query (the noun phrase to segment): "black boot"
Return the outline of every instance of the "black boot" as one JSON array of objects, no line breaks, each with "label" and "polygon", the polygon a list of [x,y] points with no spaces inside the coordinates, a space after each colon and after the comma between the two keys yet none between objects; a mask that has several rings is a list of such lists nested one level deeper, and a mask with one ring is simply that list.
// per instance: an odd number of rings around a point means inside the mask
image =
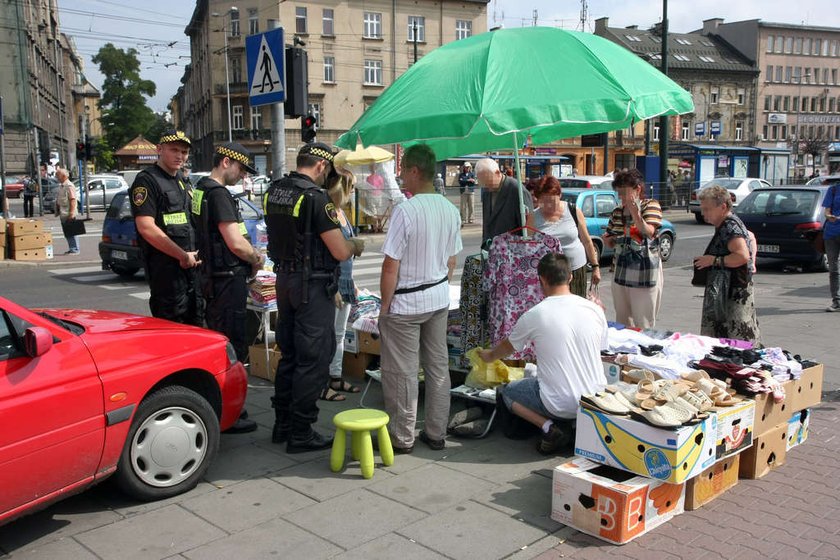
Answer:
[{"label": "black boot", "polygon": [[289,438],[291,429],[288,414],[288,412],[284,411],[277,407],[276,402],[274,397],[271,397],[272,406],[275,410],[275,421],[272,432],[272,443],[285,443]]},{"label": "black boot", "polygon": [[308,434],[302,435],[294,434],[289,437],[287,445],[286,452],[292,454],[326,449],[332,446],[333,440],[333,436],[324,436],[311,429]]}]

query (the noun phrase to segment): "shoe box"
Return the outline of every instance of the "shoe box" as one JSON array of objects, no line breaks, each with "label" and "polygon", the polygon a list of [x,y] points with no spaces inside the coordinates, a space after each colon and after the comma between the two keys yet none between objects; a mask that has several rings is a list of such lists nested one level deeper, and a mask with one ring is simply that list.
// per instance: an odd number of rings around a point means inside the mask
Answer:
[{"label": "shoe box", "polygon": [[788,422],[786,450],[789,451],[794,447],[800,445],[806,441],[808,437],[808,433],[811,414],[811,409],[807,409],[802,411],[796,412]]},{"label": "shoe box", "polygon": [[622,469],[643,476],[675,484],[681,483],[699,474],[716,462],[717,417],[713,414],[699,423],[672,429],[659,428],[625,416],[612,415],[580,407],[578,411],[575,445],[575,454],[593,461]]},{"label": "shoe box", "polygon": [[673,484],[632,474],[616,468],[599,464],[583,458],[576,458],[556,467],[553,472],[552,507],[551,519],[611,543],[624,544],[664,523],[684,511],[685,484]]},{"label": "shoe box", "polygon": [[381,345],[380,336],[377,334],[358,330],[356,334],[358,342],[358,352],[374,355],[381,355]]},{"label": "shoe box", "polygon": [[739,475],[740,454],[734,454],[721,460],[686,482],[685,501],[685,511],[693,511],[709,503],[737,484]]},{"label": "shoe box", "polygon": [[786,457],[789,422],[786,420],[762,434],[754,438],[753,446],[743,451],[740,457],[739,472],[740,478],[749,479],[757,479],[766,476],[770,471],[783,465]]},{"label": "shoe box", "polygon": [[791,417],[792,413],[795,409],[795,403],[797,391],[798,381],[791,380],[783,383],[782,386],[785,392],[785,400],[780,403],[775,402],[772,393],[762,393],[756,394],[753,398],[755,405],[754,435],[759,436],[773,429],[781,423],[786,421]]},{"label": "shoe box", "polygon": [[10,219],[6,221],[6,230],[9,237],[15,237],[30,234],[43,233],[44,231],[42,219],[31,219],[25,218],[23,219]]},{"label": "shoe box", "polygon": [[345,333],[343,338],[344,344],[344,352],[346,352],[354,354],[359,352],[357,332],[349,323],[346,328]]},{"label": "shoe box", "polygon": [[715,413],[717,427],[716,434],[716,459],[719,460],[739,453],[752,445],[754,432],[755,401],[746,399],[731,407],[719,407]]},{"label": "shoe box", "polygon": [[356,380],[364,380],[366,371],[375,358],[375,356],[364,352],[354,353],[344,351],[342,366],[343,375]]},{"label": "shoe box", "polygon": [[[793,383],[796,385],[792,392],[792,411],[798,411],[814,407],[821,402],[824,369],[822,363],[812,367],[804,369],[799,379]],[[791,395],[791,393],[786,393],[786,395]]]},{"label": "shoe box", "polygon": [[30,219],[11,219],[5,222],[6,235],[1,234],[3,246],[8,245],[11,259],[23,261],[38,261],[47,259],[47,247],[52,245],[52,234],[44,231],[42,220]]},{"label": "shoe box", "polygon": [[274,382],[277,367],[281,357],[281,352],[276,346],[267,348],[264,344],[257,344],[249,347],[250,375]]}]

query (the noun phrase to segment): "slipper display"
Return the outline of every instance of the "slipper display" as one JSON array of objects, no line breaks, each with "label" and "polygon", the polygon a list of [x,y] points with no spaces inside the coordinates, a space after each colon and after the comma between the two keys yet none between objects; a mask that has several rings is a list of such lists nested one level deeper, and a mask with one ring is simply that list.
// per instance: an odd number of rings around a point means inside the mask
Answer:
[{"label": "slipper display", "polygon": [[338,391],[350,393],[358,393],[362,390],[360,388],[347,382],[342,379],[331,379],[329,383],[329,388],[334,391]]},{"label": "slipper display", "polygon": [[581,403],[606,413],[617,415],[627,415],[630,411],[629,407],[623,404],[611,392],[599,392],[589,395],[583,395],[580,399]]},{"label": "slipper display", "polygon": [[345,401],[347,399],[339,393],[328,387],[324,389],[321,393],[319,397],[320,400],[335,402]]}]

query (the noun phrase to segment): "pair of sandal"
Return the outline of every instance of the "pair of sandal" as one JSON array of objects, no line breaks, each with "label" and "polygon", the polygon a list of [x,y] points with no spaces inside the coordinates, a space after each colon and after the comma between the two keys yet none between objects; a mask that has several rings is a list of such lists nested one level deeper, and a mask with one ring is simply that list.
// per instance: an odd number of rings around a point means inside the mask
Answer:
[{"label": "pair of sandal", "polygon": [[327,387],[323,389],[319,397],[320,400],[335,402],[345,401],[347,398],[338,391],[349,393],[359,393],[361,389],[341,379],[331,379],[329,382]]},{"label": "pair of sandal", "polygon": [[724,381],[711,377],[708,373],[703,370],[698,370],[688,373],[681,374],[681,378],[676,382],[686,385],[691,392],[705,394],[713,403],[714,407],[728,407],[733,406],[739,403],[740,399],[735,398],[735,391],[728,386]]}]

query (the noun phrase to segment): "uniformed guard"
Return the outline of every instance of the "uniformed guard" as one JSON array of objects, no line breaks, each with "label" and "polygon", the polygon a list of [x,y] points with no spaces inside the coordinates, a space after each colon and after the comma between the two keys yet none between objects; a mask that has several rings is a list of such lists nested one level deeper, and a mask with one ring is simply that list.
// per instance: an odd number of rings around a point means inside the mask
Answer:
[{"label": "uniformed guard", "polygon": [[[229,143],[217,147],[213,159],[213,168],[209,176],[202,178],[195,187],[192,198],[192,212],[196,233],[196,244],[201,261],[200,272],[200,282],[206,305],[205,316],[208,327],[227,336],[234,348],[238,359],[244,363],[248,361],[248,342],[246,338],[247,290],[248,277],[254,277],[264,262],[264,256],[251,245],[236,200],[226,187],[236,184],[248,173],[255,173],[250,152],[238,143]],[[257,423],[242,416],[226,433],[243,433],[257,430]]]},{"label": "uniformed guard", "polygon": [[181,131],[167,131],[161,138],[157,146],[158,158],[156,164],[138,173],[130,189],[131,207],[145,260],[145,273],[149,283],[151,295],[149,302],[150,310],[153,316],[182,323],[203,326],[202,300],[197,288],[195,268],[199,263],[196,259],[194,231],[189,218],[191,199],[190,184],[181,177],[179,170],[189,155],[191,143],[188,137]]},{"label": "uniformed guard", "polygon": [[337,290],[338,263],[362,253],[365,244],[358,237],[346,241],[341,231],[336,209],[324,189],[320,187],[331,168],[334,154],[330,147],[322,143],[304,144],[297,157],[296,171],[272,183],[264,197],[265,218],[269,242],[268,253],[275,264],[278,313],[277,340],[281,353],[275,381],[275,395],[272,400],[276,418],[271,440],[276,443],[287,442],[287,453],[296,453],[327,448],[332,444],[332,438],[321,435],[312,428],[318,417],[317,398],[328,380],[330,363],[335,347],[334,320],[334,296]]}]

